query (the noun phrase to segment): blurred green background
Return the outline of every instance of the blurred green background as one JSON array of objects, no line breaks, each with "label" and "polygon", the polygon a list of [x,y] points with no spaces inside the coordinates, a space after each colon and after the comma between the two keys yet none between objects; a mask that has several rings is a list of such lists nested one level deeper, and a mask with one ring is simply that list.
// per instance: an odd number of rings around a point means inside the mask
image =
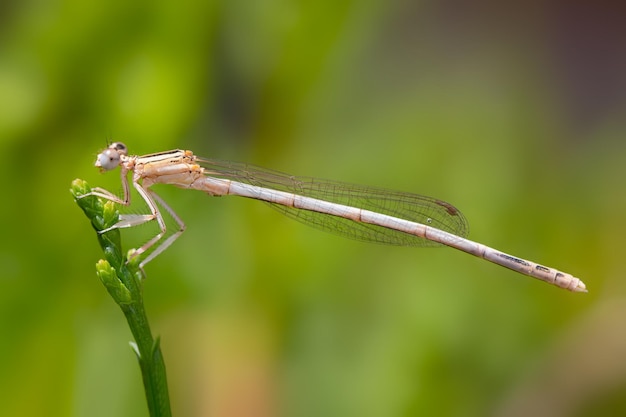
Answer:
[{"label": "blurred green background", "polygon": [[[100,175],[92,163],[108,140],[123,140],[136,155],[183,147],[206,157],[243,161],[291,173],[386,187],[438,197],[459,207],[470,221],[472,240],[572,273],[586,281],[590,294],[572,294],[451,249],[416,249],[363,244],[323,233],[289,220],[259,202],[232,197],[216,198],[168,187],[155,187],[189,225],[183,237],[146,268],[145,300],[154,333],[161,335],[175,416],[589,416],[626,414],[626,285],[624,281],[626,133],[626,34],[623,2],[609,1],[577,5],[566,2],[346,1],[79,2],[3,1],[0,16],[0,128],[3,236],[0,246],[0,416],[147,416],[139,369],[127,342],[132,338],[122,315],[96,277],[94,263],[102,256],[93,231],[67,191],[74,177],[114,191],[120,190],[118,173]],[[122,232],[127,248],[139,244],[155,229],[153,225]]]}]

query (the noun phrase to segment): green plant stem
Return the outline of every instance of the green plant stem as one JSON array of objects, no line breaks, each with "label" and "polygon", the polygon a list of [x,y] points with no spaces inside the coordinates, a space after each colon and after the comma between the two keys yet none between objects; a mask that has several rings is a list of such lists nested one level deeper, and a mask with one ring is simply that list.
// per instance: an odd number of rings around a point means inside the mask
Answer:
[{"label": "green plant stem", "polygon": [[[143,274],[136,262],[127,262],[126,256],[121,247],[120,233],[118,229],[114,229],[105,233],[97,233],[99,242],[104,252],[104,260],[100,260],[96,265],[96,272],[109,293],[122,310],[135,340],[131,345],[137,356],[141,370],[150,417],[166,417],[171,416],[170,405],[164,360],[161,351],[158,338],[154,339],[151,332],[144,307],[142,294]],[[86,182],[78,179],[72,182],[72,186],[70,190],[79,206],[90,220],[95,230],[99,232],[115,224],[120,219],[114,203],[93,196],[81,197],[89,193],[91,189]]]}]

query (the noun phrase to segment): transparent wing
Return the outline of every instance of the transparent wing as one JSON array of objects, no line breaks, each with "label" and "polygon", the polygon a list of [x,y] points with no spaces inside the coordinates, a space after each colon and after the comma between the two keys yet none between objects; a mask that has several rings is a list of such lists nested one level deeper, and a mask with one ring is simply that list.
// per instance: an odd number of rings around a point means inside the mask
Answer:
[{"label": "transparent wing", "polygon": [[[315,178],[294,176],[248,164],[210,159],[197,158],[198,164],[205,168],[207,176],[232,180],[252,185],[286,192],[368,210],[427,225],[465,238],[468,233],[468,224],[461,212],[449,203],[426,196]],[[404,246],[441,246],[441,244],[406,233],[370,224],[353,221],[349,219],[271,203],[266,203],[291,218],[313,227],[349,238],[361,241]]]}]

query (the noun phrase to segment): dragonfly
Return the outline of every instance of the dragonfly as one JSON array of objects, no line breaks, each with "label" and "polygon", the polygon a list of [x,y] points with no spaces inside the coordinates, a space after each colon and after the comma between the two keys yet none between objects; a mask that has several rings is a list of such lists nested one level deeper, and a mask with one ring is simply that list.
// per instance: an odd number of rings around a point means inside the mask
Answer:
[{"label": "dragonfly", "polygon": [[[103,172],[120,168],[123,196],[118,196],[98,186],[84,196],[97,196],[126,206],[130,205],[130,183],[145,202],[150,214],[122,214],[116,224],[98,233],[105,233],[113,229],[128,228],[152,221],[158,222],[159,232],[129,256],[134,257],[145,255],[139,265],[141,269],[170,246],[185,231],[185,224],[175,212],[151,187],[156,184],[169,184],[180,188],[199,190],[211,196],[233,195],[263,201],[289,217],[316,228],[361,241],[393,245],[423,247],[444,245],[478,257],[517,272],[573,292],[587,292],[586,285],[579,279],[570,274],[517,257],[467,239],[469,225],[461,212],[451,204],[441,200],[421,195],[309,177],[294,176],[248,164],[197,157],[191,150],[174,150],[139,156],[129,155],[126,144],[115,141],[97,155],[95,166]],[[165,209],[177,223],[178,229],[168,236],[165,220],[159,206]],[[133,173],[129,184],[128,173]]]}]

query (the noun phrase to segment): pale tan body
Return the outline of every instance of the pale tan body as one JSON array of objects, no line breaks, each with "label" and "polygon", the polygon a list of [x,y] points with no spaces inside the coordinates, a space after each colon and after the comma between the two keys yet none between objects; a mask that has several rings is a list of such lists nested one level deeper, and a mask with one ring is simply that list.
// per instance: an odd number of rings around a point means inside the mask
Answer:
[{"label": "pale tan body", "polygon": [[[196,189],[215,196],[234,195],[256,199],[274,204],[348,219],[357,222],[379,226],[415,236],[451,247],[521,273],[574,292],[587,292],[585,284],[579,279],[569,274],[504,253],[484,245],[432,226],[352,206],[330,202],[289,192],[275,190],[228,179],[214,177],[211,172],[198,164],[198,159],[191,151],[179,150],[143,156],[127,156],[125,146],[117,142],[99,155],[96,165],[107,171],[120,165],[124,194],[122,199],[103,189],[94,189],[93,194],[126,205],[130,204],[130,198],[127,172],[133,172],[133,185],[146,202],[151,211],[150,215],[133,215],[121,216],[120,222],[111,228],[130,227],[156,219],[162,231],[137,250],[134,256],[139,256],[160,241],[166,231],[165,222],[157,206],[157,201],[173,216],[180,228],[161,243],[142,261],[141,267],[153,259],[166,249],[185,229],[184,224],[168,205],[149,188],[158,183],[174,185],[181,188]],[[460,215],[456,209],[447,203],[432,199],[431,204],[438,205],[451,216]]]}]

